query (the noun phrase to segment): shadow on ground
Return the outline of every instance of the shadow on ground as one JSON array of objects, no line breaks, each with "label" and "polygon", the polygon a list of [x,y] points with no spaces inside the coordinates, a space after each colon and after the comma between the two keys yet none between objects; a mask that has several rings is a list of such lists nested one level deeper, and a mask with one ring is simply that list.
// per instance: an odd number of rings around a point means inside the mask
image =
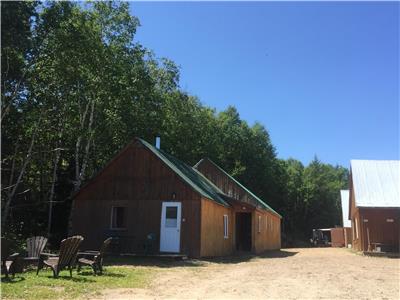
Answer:
[{"label": "shadow on ground", "polygon": [[[75,276],[71,277],[66,275],[59,275],[58,278],[54,278],[51,274],[51,276],[47,276],[47,278],[57,280],[65,280],[75,282],[81,282],[86,283],[95,282],[95,280],[89,278],[83,277],[79,277]],[[93,277],[93,274],[92,275]]]},{"label": "shadow on ground", "polygon": [[23,277],[21,277],[17,275],[14,278],[10,277],[2,277],[1,279],[1,283],[8,283],[6,284],[18,283],[26,279]]},{"label": "shadow on ground", "polygon": [[91,271],[89,271],[79,272],[78,275],[83,276],[89,276],[94,277],[92,276],[108,277],[112,277],[117,278],[126,277],[126,275],[122,274],[112,273],[107,270],[106,270],[100,275],[96,275]]},{"label": "shadow on ground", "polygon": [[141,256],[135,257],[123,256],[121,257],[108,257],[105,259],[104,266],[132,266],[155,267],[165,268],[182,267],[199,267],[203,266],[208,263],[201,260],[191,259],[184,259],[180,258],[180,259],[175,258],[163,257],[149,257]]},{"label": "shadow on ground", "polygon": [[293,256],[297,254],[299,252],[291,251],[279,250],[275,250],[273,251],[267,251],[260,254],[242,253],[237,254],[235,255],[223,257],[218,257],[206,259],[206,261],[214,263],[220,263],[231,264],[247,262],[253,260],[259,259],[276,258],[284,258]]},{"label": "shadow on ground", "polygon": [[210,263],[225,264],[234,264],[246,262],[257,259],[278,258],[284,258],[296,255],[299,252],[282,250],[275,250],[273,251],[267,251],[257,255],[245,252],[229,256],[218,257],[197,259],[187,259],[168,257],[147,257],[143,256],[139,257],[130,257],[126,256],[122,257],[109,257],[106,259],[105,266],[127,265],[132,266],[158,267],[163,268],[186,267],[203,267],[209,265]]}]

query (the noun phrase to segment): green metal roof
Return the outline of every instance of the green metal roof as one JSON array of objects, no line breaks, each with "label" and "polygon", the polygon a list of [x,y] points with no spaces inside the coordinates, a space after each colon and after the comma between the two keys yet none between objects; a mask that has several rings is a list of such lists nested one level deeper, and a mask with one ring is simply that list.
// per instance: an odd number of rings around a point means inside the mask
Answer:
[{"label": "green metal roof", "polygon": [[217,168],[226,175],[233,181],[248,193],[251,197],[255,199],[261,207],[274,213],[280,217],[282,218],[282,216],[274,210],[262,200],[254,194],[228,173],[210,159],[208,158],[204,158],[206,159],[202,159],[193,167],[196,168],[203,160],[207,160],[210,162]]},{"label": "green metal roof", "polygon": [[181,161],[169,154],[160,149],[158,149],[142,139],[138,138],[138,140],[147,148],[151,151],[159,158],[168,166],[187,183],[196,191],[198,192],[203,196],[207,198],[225,206],[231,206],[218,194],[224,194],[222,191],[197,170]]}]

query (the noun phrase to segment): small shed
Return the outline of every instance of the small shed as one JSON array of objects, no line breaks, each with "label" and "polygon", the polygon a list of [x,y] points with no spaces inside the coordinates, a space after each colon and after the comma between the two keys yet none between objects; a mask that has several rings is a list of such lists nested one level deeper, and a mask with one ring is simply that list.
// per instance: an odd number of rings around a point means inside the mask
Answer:
[{"label": "small shed", "polygon": [[[79,234],[85,237],[83,248],[98,248],[104,238],[113,237],[112,251],[122,253],[172,253],[198,257],[228,255],[238,251],[260,252],[270,249],[280,249],[280,229],[281,216],[222,169],[214,164],[221,171],[210,178],[202,163],[192,167],[141,139],[137,138],[126,147],[96,176],[91,180],[75,195],[71,214],[72,234]],[[225,189],[218,183],[222,180],[230,180],[236,189],[235,193]]]},{"label": "small shed", "polygon": [[342,227],[335,227],[337,228],[332,228],[330,229],[331,233],[331,246],[334,247],[344,247],[345,243],[344,232],[344,228]]},{"label": "small shed", "polygon": [[310,241],[316,246],[321,245],[325,246],[338,247],[343,247],[345,243],[344,239],[344,235],[343,228],[341,227],[335,227],[335,228],[313,229],[313,237]]},{"label": "small shed", "polygon": [[399,229],[400,207],[400,161],[396,160],[351,160],[349,200],[349,218],[351,222],[353,240],[352,243],[354,249],[359,251],[368,252],[372,251],[381,252],[399,251]]}]

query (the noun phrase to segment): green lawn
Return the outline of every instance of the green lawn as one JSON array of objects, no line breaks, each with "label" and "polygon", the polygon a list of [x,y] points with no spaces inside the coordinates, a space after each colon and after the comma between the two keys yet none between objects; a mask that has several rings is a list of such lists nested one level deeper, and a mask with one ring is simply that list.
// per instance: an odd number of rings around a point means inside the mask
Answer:
[{"label": "green lawn", "polygon": [[10,280],[2,279],[1,285],[2,299],[55,299],[59,298],[68,299],[83,297],[88,294],[99,295],[102,289],[113,288],[127,288],[144,287],[149,280],[152,270],[145,268],[136,268],[132,266],[127,267],[123,266],[106,266],[102,276],[94,276],[90,268],[83,268],[79,274],[74,270],[72,278],[69,275],[69,271],[65,270],[60,272],[59,278],[53,279],[51,270],[41,270],[37,277],[34,270],[28,271],[21,274],[16,274],[15,278]]}]

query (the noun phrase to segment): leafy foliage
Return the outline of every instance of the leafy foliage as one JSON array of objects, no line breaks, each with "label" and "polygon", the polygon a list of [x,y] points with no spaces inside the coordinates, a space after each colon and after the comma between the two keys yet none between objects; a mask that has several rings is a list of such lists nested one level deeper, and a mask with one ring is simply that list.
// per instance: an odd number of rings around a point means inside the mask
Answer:
[{"label": "leafy foliage", "polygon": [[2,230],[24,236],[49,232],[55,244],[66,235],[72,195],[134,137],[139,136],[151,142],[158,135],[162,137],[162,148],[191,165],[203,157],[209,157],[242,182],[284,216],[284,227],[287,235],[303,238],[307,236],[312,228],[332,226],[340,223],[339,189],[345,187],[347,182],[347,169],[324,164],[316,159],[307,167],[293,159],[279,160],[266,128],[258,122],[252,126],[240,118],[239,112],[234,107],[218,112],[202,104],[198,98],[183,91],[179,86],[179,69],[171,60],[156,57],[152,51],[135,41],[135,34],[140,24],[138,19],[129,13],[129,2],[90,2],[85,4],[65,1],[44,3],[28,2],[2,2],[2,164]]},{"label": "leafy foliage", "polygon": [[296,239],[305,239],[309,235],[313,228],[330,228],[341,224],[341,208],[339,191],[348,187],[348,170],[342,167],[322,163],[315,157],[313,161],[305,168],[301,162],[294,159],[290,159],[286,161],[280,161],[283,175],[286,179],[280,182],[284,182],[283,195],[283,211],[285,218],[286,233],[289,233],[289,240]]}]

